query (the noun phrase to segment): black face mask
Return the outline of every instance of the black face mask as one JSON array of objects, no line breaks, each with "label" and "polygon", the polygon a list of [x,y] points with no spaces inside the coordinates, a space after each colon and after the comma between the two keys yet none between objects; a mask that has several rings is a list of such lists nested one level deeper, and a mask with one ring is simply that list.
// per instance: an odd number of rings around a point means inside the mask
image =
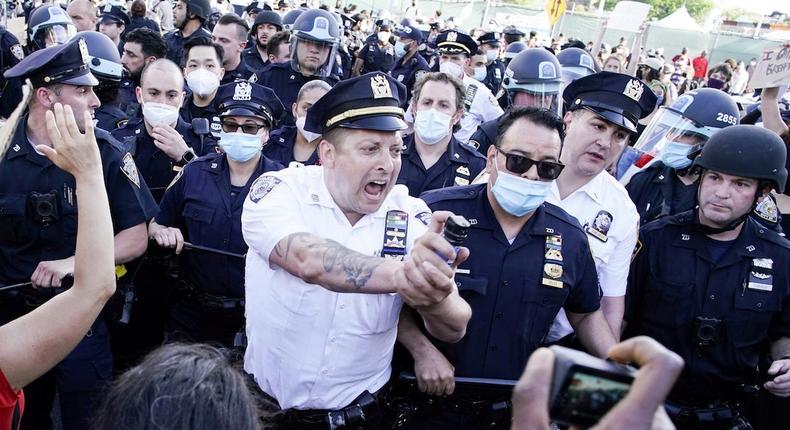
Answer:
[{"label": "black face mask", "polygon": [[720,89],[724,87],[725,83],[725,81],[713,78],[709,78],[707,84],[708,88]]}]

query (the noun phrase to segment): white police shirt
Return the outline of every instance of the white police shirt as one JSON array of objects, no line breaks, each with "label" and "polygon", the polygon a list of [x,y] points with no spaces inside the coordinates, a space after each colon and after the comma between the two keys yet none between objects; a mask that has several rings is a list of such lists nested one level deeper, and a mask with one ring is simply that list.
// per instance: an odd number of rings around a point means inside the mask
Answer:
[{"label": "white police shirt", "polygon": [[[612,297],[620,297],[625,295],[631,259],[638,237],[639,215],[625,188],[606,171],[602,171],[589,182],[562,200],[555,180],[546,201],[560,207],[578,220],[587,234],[592,255],[594,259],[603,296]],[[564,310],[560,310],[547,336],[547,342],[554,342],[573,332]]]},{"label": "white police shirt", "polygon": [[[459,123],[460,129],[454,133],[454,137],[463,143],[467,143],[478,127],[481,123],[498,118],[504,113],[496,99],[489,89],[482,83],[464,74],[463,82],[465,86],[465,97],[463,103],[465,111]],[[404,120],[410,124],[414,124],[414,117],[412,112],[413,99],[406,112]]]},{"label": "white police shirt", "polygon": [[275,398],[283,409],[338,409],[346,406],[365,390],[376,392],[389,380],[399,312],[403,303],[397,294],[360,294],[332,292],[318,285],[310,284],[269,263],[270,254],[278,242],[291,234],[304,232],[335,241],[362,254],[376,256],[381,254],[385,235],[385,217],[388,211],[399,210],[408,213],[406,252],[410,251],[416,238],[426,232],[431,212],[423,201],[409,196],[405,185],[395,185],[377,212],[365,216],[352,226],[333,200],[323,181],[323,167],[317,166],[288,168],[277,172],[267,172],[255,181],[245,202],[242,217],[242,227],[244,238],[249,247],[246,263],[246,331],[248,338],[244,369],[253,376],[263,391]]}]

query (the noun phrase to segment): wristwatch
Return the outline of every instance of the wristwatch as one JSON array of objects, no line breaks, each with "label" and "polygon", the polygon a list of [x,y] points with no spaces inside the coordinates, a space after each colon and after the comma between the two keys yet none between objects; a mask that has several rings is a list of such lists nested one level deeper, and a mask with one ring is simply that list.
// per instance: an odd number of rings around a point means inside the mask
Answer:
[{"label": "wristwatch", "polygon": [[182,157],[180,161],[175,164],[182,165],[182,166],[187,164],[196,158],[196,155],[193,149],[189,148],[182,156]]}]

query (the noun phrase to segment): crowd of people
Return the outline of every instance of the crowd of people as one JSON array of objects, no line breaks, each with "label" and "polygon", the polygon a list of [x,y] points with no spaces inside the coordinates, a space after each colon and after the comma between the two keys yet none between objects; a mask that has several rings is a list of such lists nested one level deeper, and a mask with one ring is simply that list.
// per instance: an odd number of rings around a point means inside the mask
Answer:
[{"label": "crowd of people", "polygon": [[[598,421],[601,428],[772,429],[784,426],[790,391],[790,242],[784,237],[790,213],[787,88],[750,88],[755,52],[711,66],[705,52],[670,55],[621,40],[613,47],[509,26],[462,29],[450,18],[423,10],[416,0],[397,12],[359,10],[352,4],[231,3],[200,0],[73,1],[66,3],[21,3],[13,10],[27,22],[26,43],[0,27],[0,89],[0,429],[193,429],[197,428],[400,429],[552,428],[553,344],[640,367],[627,396]],[[759,99],[753,106],[740,103],[739,94]]]}]

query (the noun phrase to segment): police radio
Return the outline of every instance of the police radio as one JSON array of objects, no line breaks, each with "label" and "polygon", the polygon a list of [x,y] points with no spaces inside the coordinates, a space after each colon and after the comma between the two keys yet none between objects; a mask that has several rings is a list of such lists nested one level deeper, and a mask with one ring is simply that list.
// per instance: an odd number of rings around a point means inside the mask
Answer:
[{"label": "police radio", "polygon": [[55,191],[51,191],[47,193],[31,192],[28,199],[28,203],[31,215],[36,222],[44,224],[54,222],[59,219],[59,213],[57,201],[57,195]]}]

